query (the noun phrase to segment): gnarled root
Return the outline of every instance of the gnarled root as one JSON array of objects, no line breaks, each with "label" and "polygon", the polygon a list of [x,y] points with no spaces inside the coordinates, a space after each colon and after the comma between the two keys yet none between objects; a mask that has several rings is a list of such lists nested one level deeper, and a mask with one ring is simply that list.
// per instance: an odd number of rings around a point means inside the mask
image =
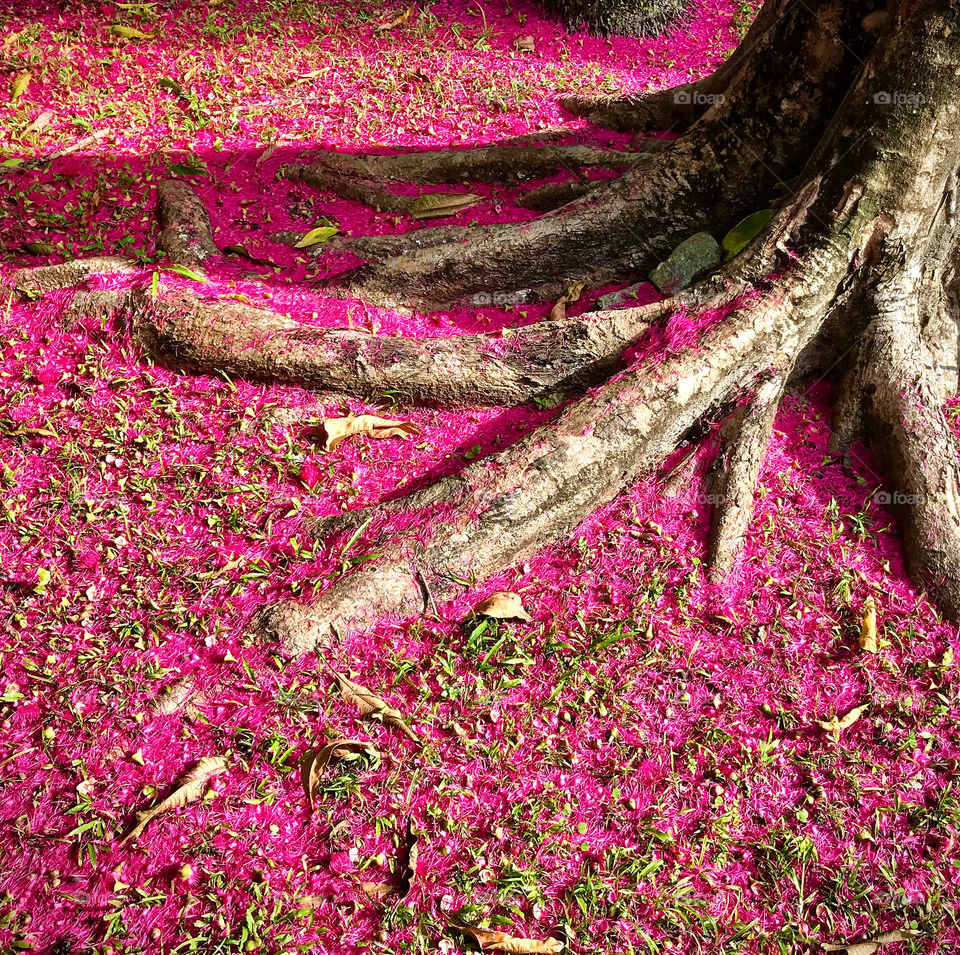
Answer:
[{"label": "gnarled root", "polygon": [[[402,508],[415,532],[399,533],[375,527],[372,532],[389,539],[382,557],[333,586],[308,607],[291,600],[274,605],[254,624],[257,636],[280,639],[288,653],[302,653],[324,643],[331,628],[349,630],[368,626],[384,614],[421,612],[426,599],[442,600],[455,594],[460,579],[480,580],[563,535],[632,480],[656,467],[694,423],[751,383],[759,367],[780,366],[800,351],[816,331],[837,279],[837,271],[816,257],[813,271],[791,277],[773,294],[743,305],[725,320],[704,332],[696,345],[683,349],[655,368],[641,365],[608,382],[500,454],[471,464],[463,471],[410,498]],[[429,540],[418,537],[429,526]]]},{"label": "gnarled root", "polygon": [[928,372],[929,357],[921,341],[919,325],[902,308],[881,306],[881,312],[868,327],[861,344],[862,360],[858,362],[867,440],[895,488],[890,501],[903,522],[905,558],[910,575],[927,586],[932,598],[951,621],[960,619],[960,451],[942,409],[941,389]]},{"label": "gnarled root", "polygon": [[159,184],[157,212],[161,230],[157,243],[158,249],[166,253],[172,263],[197,271],[202,271],[204,259],[220,253],[213,238],[209,215],[196,193],[187,183],[177,180],[167,180]]},{"label": "gnarled root", "polygon": [[110,256],[99,256],[68,261],[63,263],[22,270],[15,273],[12,278],[13,287],[21,294],[32,296],[39,296],[52,291],[65,289],[80,285],[93,276],[111,274],[129,274],[136,271],[136,263],[126,259]]},{"label": "gnarled root", "polygon": [[713,489],[714,500],[707,558],[712,580],[720,580],[731,570],[745,543],[748,529],[753,516],[756,487],[788,374],[781,373],[761,383],[751,401],[735,413],[734,420],[729,423],[730,432],[725,449],[721,454],[722,469]]},{"label": "gnarled root", "polygon": [[156,359],[173,367],[208,373],[223,372],[252,379],[281,381],[375,398],[389,391],[408,401],[437,402],[447,405],[480,404],[514,405],[532,400],[554,400],[583,390],[614,370],[624,349],[654,322],[677,307],[674,302],[590,314],[486,334],[429,338],[379,337],[352,330],[318,328],[277,313],[236,303],[207,302],[183,293],[167,294],[154,301],[148,294],[134,294],[129,307],[134,339]]},{"label": "gnarled root", "polygon": [[641,160],[640,154],[582,145],[543,145],[539,146],[506,146],[453,150],[414,152],[391,155],[357,155],[345,153],[319,153],[311,164],[286,170],[288,176],[322,187],[322,183],[338,179],[374,182],[405,182],[425,184],[476,182],[495,182],[508,183],[545,177],[564,169],[574,170],[586,167],[621,168],[634,165]]}]

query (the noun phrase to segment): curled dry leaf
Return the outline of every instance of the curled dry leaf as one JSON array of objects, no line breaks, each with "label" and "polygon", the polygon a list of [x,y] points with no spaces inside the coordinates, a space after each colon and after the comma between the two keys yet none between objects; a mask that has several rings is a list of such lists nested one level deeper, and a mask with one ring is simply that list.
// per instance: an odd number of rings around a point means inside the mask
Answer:
[{"label": "curled dry leaf", "polygon": [[917,931],[906,929],[895,929],[869,938],[849,943],[833,944],[822,944],[822,950],[829,952],[843,952],[847,955],[872,955],[880,946],[900,941],[906,941],[918,938],[921,934]]},{"label": "curled dry leaf", "polygon": [[207,782],[214,776],[225,771],[227,767],[227,760],[223,757],[205,757],[199,760],[194,767],[181,778],[179,787],[169,796],[151,809],[136,814],[137,825],[121,840],[121,844],[138,837],[153,818],[172,809],[184,806],[202,796]]},{"label": "curled dry leaf", "polygon": [[38,115],[24,130],[24,134],[39,132],[46,128],[53,119],[55,114],[52,110],[45,110]]},{"label": "curled dry leaf", "polygon": [[183,708],[194,693],[194,680],[190,677],[184,677],[167,686],[157,697],[152,706],[152,710],[155,715],[170,715],[179,711]]},{"label": "curled dry leaf", "polygon": [[535,52],[535,38],[531,35],[525,35],[516,38],[514,45],[517,50],[523,52]]},{"label": "curled dry leaf", "polygon": [[873,597],[867,597],[864,602],[862,623],[859,641],[860,648],[869,653],[876,653],[878,648],[877,639],[877,610],[875,601]]},{"label": "curled dry leaf", "polygon": [[356,706],[362,715],[380,719],[385,723],[398,729],[414,742],[421,743],[420,738],[405,722],[400,711],[392,707],[365,687],[343,676],[327,666],[328,671],[337,683],[345,700]]},{"label": "curled dry leaf", "polygon": [[496,592],[480,602],[473,608],[474,615],[485,616],[497,619],[517,619],[529,622],[531,618],[523,606],[518,594],[511,592]]},{"label": "curled dry leaf", "polygon": [[471,207],[480,202],[482,197],[474,194],[465,193],[455,194],[429,193],[420,196],[409,206],[409,212],[412,217],[423,219],[454,215],[463,210]]},{"label": "curled dry leaf", "polygon": [[361,886],[362,890],[367,897],[375,901],[380,901],[386,898],[393,892],[393,888],[389,883],[381,882],[364,882]]},{"label": "curled dry leaf", "polygon": [[353,754],[365,754],[373,756],[378,752],[369,742],[358,740],[338,739],[319,749],[308,750],[300,760],[302,782],[310,808],[313,809],[318,792],[320,776],[323,770],[332,759],[338,759]]},{"label": "curled dry leaf", "polygon": [[482,951],[494,950],[521,955],[536,955],[536,953],[558,953],[565,947],[561,941],[551,938],[540,940],[514,937],[506,933],[455,923],[454,927],[474,939]]},{"label": "curled dry leaf", "polygon": [[817,721],[817,725],[826,731],[839,732],[853,725],[862,715],[868,709],[868,704],[863,704],[852,709],[843,717],[825,721]]},{"label": "curled dry leaf", "polygon": [[409,7],[400,14],[390,21],[382,23],[376,26],[375,32],[383,32],[391,30],[407,22],[411,16],[413,11],[413,7]]},{"label": "curled dry leaf", "polygon": [[325,420],[323,424],[326,437],[324,448],[327,452],[333,450],[344,440],[353,435],[363,435],[377,440],[393,437],[405,437],[419,433],[415,425],[409,422],[382,418],[374,415],[359,415]]},{"label": "curled dry leaf", "polygon": [[562,321],[566,316],[566,304],[578,301],[585,286],[584,282],[576,282],[570,284],[552,308],[550,314],[550,319],[554,321]]}]

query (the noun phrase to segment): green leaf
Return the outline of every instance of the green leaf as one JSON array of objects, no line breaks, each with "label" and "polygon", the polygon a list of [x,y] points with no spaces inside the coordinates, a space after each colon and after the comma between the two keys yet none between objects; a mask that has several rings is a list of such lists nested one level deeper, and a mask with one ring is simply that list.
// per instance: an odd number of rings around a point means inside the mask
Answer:
[{"label": "green leaf", "polygon": [[331,225],[323,225],[309,231],[293,248],[303,248],[324,242],[339,232],[338,227]]},{"label": "green leaf", "polygon": [[51,244],[43,241],[36,241],[34,242],[26,242],[22,244],[22,248],[27,252],[33,255],[48,255],[53,254],[56,250]]},{"label": "green leaf", "polygon": [[209,283],[210,280],[206,277],[188,268],[178,265],[171,265],[166,267],[170,271],[172,271],[182,276],[192,280],[204,283]]},{"label": "green leaf", "polygon": [[25,94],[30,83],[32,76],[31,71],[23,71],[16,76],[11,86],[11,92],[10,103],[15,104]]},{"label": "green leaf", "polygon": [[118,24],[115,24],[110,27],[111,32],[119,37],[127,39],[152,39],[154,35],[144,33],[138,30]]},{"label": "green leaf", "polygon": [[184,91],[181,85],[174,80],[167,78],[162,78],[157,81],[157,88],[169,90],[179,97],[184,97]]},{"label": "green leaf", "polygon": [[0,168],[15,168],[23,165],[27,160],[23,157],[18,157],[16,158],[12,158],[5,160],[0,164]]},{"label": "green leaf", "polygon": [[766,226],[776,213],[776,209],[765,209],[754,213],[741,220],[723,239],[721,246],[725,254],[725,260],[729,260],[745,248]]},{"label": "green leaf", "polygon": [[208,171],[205,165],[201,164],[184,162],[185,163],[176,163],[168,166],[168,170],[171,174],[181,176],[200,176],[207,175]]},{"label": "green leaf", "polygon": [[412,204],[409,209],[410,215],[416,218],[430,218],[453,215],[480,202],[482,197],[470,193],[458,194],[430,193],[419,196]]}]

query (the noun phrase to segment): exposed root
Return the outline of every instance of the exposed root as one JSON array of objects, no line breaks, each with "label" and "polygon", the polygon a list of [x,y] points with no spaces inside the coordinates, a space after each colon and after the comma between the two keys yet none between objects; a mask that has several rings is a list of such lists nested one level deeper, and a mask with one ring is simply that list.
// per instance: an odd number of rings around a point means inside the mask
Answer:
[{"label": "exposed root", "polygon": [[204,260],[210,256],[219,254],[212,232],[209,216],[198,196],[188,184],[179,180],[166,180],[159,185],[157,212],[161,230],[157,243],[158,249],[166,253],[172,263],[196,271],[202,271]]},{"label": "exposed root", "polygon": [[868,423],[867,438],[876,458],[889,475],[894,489],[890,502],[903,521],[905,557],[909,573],[928,587],[931,596],[950,621],[960,621],[960,451],[942,409],[940,387],[931,378],[927,366],[929,359],[920,340],[918,324],[904,318],[902,306],[891,311],[882,305],[880,316],[873,321],[864,335],[861,385]]},{"label": "exposed root", "polygon": [[320,153],[310,165],[288,169],[287,174],[307,182],[321,182],[328,177],[343,177],[371,182],[404,182],[429,184],[475,182],[514,182],[545,177],[563,169],[573,170],[585,167],[622,168],[634,165],[641,160],[640,154],[580,145],[541,145],[543,146],[484,147],[471,149],[417,152],[392,155],[356,155],[344,153]]},{"label": "exposed root", "polygon": [[564,182],[549,183],[536,187],[520,195],[516,200],[516,205],[528,209],[544,212],[553,210],[584,196],[598,185],[598,182],[585,182],[581,180],[572,180]]},{"label": "exposed root", "polygon": [[58,264],[22,270],[14,274],[12,278],[13,287],[22,294],[35,296],[80,285],[92,276],[100,274],[128,274],[137,270],[136,263],[126,259],[108,256],[101,256],[74,260]]},{"label": "exposed root", "polygon": [[155,301],[141,292],[130,301],[130,316],[134,338],[156,359],[170,366],[205,373],[225,372],[251,379],[284,381],[376,399],[389,391],[401,400],[459,405],[493,404],[512,405],[533,400],[550,401],[581,392],[615,369],[622,351],[656,321],[678,307],[674,301],[544,322],[488,334],[427,338],[379,337],[352,330],[316,328],[276,313],[231,302],[207,302],[184,293],[167,294]]},{"label": "exposed root", "polygon": [[[254,626],[258,635],[280,639],[288,653],[300,653],[323,644],[332,626],[342,631],[368,626],[385,613],[407,614],[423,610],[426,592],[438,602],[457,593],[458,581],[482,578],[521,559],[564,534],[631,481],[656,467],[694,423],[750,384],[758,368],[777,367],[797,354],[816,332],[838,279],[839,266],[831,253],[812,257],[813,268],[784,282],[776,293],[744,306],[705,332],[697,344],[670,355],[658,367],[640,366],[610,381],[502,453],[475,463],[407,501],[403,509],[413,520],[414,533],[389,533],[382,557],[334,585],[309,607],[290,601],[273,606]],[[421,540],[416,530],[430,527],[429,540]]]},{"label": "exposed root", "polygon": [[715,496],[708,547],[708,561],[711,579],[720,580],[731,570],[745,543],[747,533],[753,514],[757,483],[788,374],[784,373],[762,382],[749,404],[737,410],[725,451],[721,456],[724,466],[713,490]]},{"label": "exposed root", "polygon": [[302,167],[287,167],[282,173],[292,181],[300,181],[325,192],[331,192],[342,198],[362,203],[378,211],[408,212],[418,197],[396,193],[382,182],[347,175],[319,166],[306,166]]},{"label": "exposed root", "polygon": [[[394,235],[381,235],[335,236],[325,242],[300,250],[308,255],[319,257],[335,252],[349,252],[365,258],[382,259],[423,248],[464,241],[476,235],[476,228],[467,226],[454,225],[425,227]],[[299,233],[281,233],[273,237],[279,241],[294,247],[303,236]],[[494,233],[499,227],[491,225],[490,230]]]}]

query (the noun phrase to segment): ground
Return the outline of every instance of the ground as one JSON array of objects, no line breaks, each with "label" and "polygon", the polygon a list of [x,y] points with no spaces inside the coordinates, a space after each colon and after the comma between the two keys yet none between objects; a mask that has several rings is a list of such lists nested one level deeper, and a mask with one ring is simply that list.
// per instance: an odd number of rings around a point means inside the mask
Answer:
[{"label": "ground", "polygon": [[[333,552],[309,533],[314,518],[385,501],[505,445],[551,414],[547,408],[407,409],[392,395],[372,405],[284,386],[181,374],[147,363],[118,321],[67,317],[58,292],[31,303],[3,294],[0,315],[6,345],[0,389],[2,644],[0,947],[41,951],[457,951],[470,945],[452,923],[489,924],[521,937],[561,939],[572,952],[797,952],[907,926],[924,934],[889,951],[946,951],[960,943],[957,769],[957,633],[907,579],[888,494],[861,448],[848,464],[829,453],[832,384],[819,380],[783,399],[744,559],[724,584],[709,584],[702,568],[709,517],[709,435],[696,435],[696,456],[629,490],[560,545],[418,618],[393,619],[293,661],[246,641],[253,615],[269,600],[320,590],[370,556],[362,536]],[[59,16],[25,2],[0,16],[0,62],[7,91],[27,71],[27,88],[0,106],[2,276],[21,266],[110,251],[155,267],[155,182],[171,174],[188,178],[208,204],[220,246],[239,245],[276,268],[233,258],[216,265],[205,285],[164,269],[158,282],[315,315],[317,324],[409,335],[491,330],[546,317],[549,305],[408,315],[326,299],[299,284],[342,264],[295,254],[270,236],[310,230],[325,215],[346,232],[395,232],[414,223],[273,179],[306,146],[348,150],[486,143],[565,126],[577,142],[602,135],[556,105],[563,93],[655,89],[685,81],[718,64],[750,20],[750,4],[703,0],[679,34],[636,42],[568,35],[526,5],[436,4],[383,31],[405,8],[227,2],[78,7]],[[319,423],[350,411],[395,415],[418,425],[418,436],[321,448]],[[202,799],[154,819],[137,839],[119,841],[197,759],[227,757]],[[340,737],[370,741],[378,755],[328,765],[311,814],[297,769],[302,754]],[[328,665],[391,702],[423,740],[422,749],[392,726],[365,719],[337,687]],[[518,592],[532,620],[499,622],[470,617],[470,608],[496,590]],[[408,895],[368,900],[362,882],[401,883],[409,825],[418,834],[419,864]],[[488,200],[451,221],[493,222],[526,215],[489,187]],[[645,347],[652,362],[680,346],[689,329],[680,317]],[[878,604],[879,652],[864,653],[858,640],[867,597]],[[818,725],[866,703],[861,719],[836,734]],[[81,143],[75,152],[43,163],[37,159]],[[47,126],[23,132],[48,110]]]}]

